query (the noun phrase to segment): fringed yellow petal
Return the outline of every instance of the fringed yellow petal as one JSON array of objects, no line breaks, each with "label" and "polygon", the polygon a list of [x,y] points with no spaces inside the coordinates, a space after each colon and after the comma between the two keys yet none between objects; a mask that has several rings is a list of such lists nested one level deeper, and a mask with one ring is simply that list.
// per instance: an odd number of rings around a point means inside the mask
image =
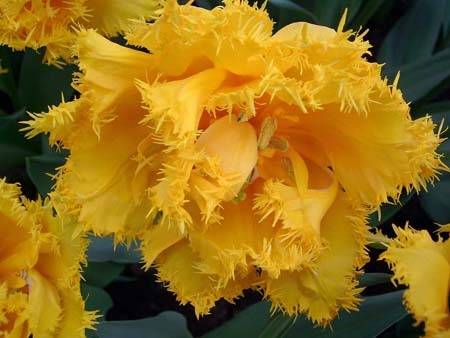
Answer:
[{"label": "fringed yellow petal", "polygon": [[[138,232],[142,231],[143,227],[152,222],[146,216],[150,209],[143,201],[143,191],[147,184],[147,178],[144,173],[135,176],[133,166],[126,166],[122,172],[104,189],[99,193],[83,199],[79,220],[84,224],[86,228],[91,230],[98,235],[116,234],[116,241],[121,241],[125,239],[132,239]],[[133,185],[137,185],[140,189],[133,190]]]},{"label": "fringed yellow petal", "polygon": [[185,304],[189,303],[194,306],[195,310],[197,316],[208,314],[216,301],[222,298],[231,301],[241,295],[243,289],[249,287],[251,282],[249,278],[236,279],[221,288],[209,275],[202,273],[195,267],[198,262],[198,257],[191,249],[186,241],[181,241],[168,249],[160,255],[156,262],[157,266],[158,276],[161,282],[165,283],[170,291],[174,292],[181,304]]},{"label": "fringed yellow petal", "polygon": [[299,114],[299,123],[302,127],[295,131],[289,121],[280,119],[279,127],[289,140],[301,139],[302,135],[308,134],[317,142],[327,155],[338,180],[349,194],[354,198],[376,208],[382,203],[392,199],[396,201],[403,188],[419,190],[436,177],[438,170],[446,168],[436,153],[437,146],[443,141],[434,132],[435,127],[430,118],[424,118],[412,121],[409,115],[409,110],[399,94],[393,97],[387,87],[377,95],[377,102],[370,102],[368,115],[355,112],[342,113],[337,106],[325,106],[323,110],[307,114]]},{"label": "fringed yellow petal", "polygon": [[90,119],[93,123],[95,129],[99,135],[99,124],[107,122],[116,117],[115,109],[133,113],[139,108],[140,104],[135,86],[136,79],[145,79],[152,81],[156,75],[154,69],[157,64],[156,57],[145,53],[121,46],[106,39],[91,29],[79,32],[76,48],[79,66],[82,72],[77,81],[77,88],[89,101],[91,114]]},{"label": "fringed yellow petal", "polygon": [[39,256],[35,266],[32,268],[38,271],[44,277],[59,288],[66,288],[76,286],[80,283],[80,274],[81,264],[85,264],[85,254],[87,247],[87,241],[83,236],[77,234],[77,230],[78,224],[74,222],[73,218],[59,216],[55,218],[52,204],[47,200],[42,207],[39,201],[37,202],[30,202],[26,205],[28,210],[32,213],[36,222],[40,227],[40,241]]},{"label": "fringed yellow petal", "polygon": [[13,285],[20,282],[22,279],[17,277],[21,271],[29,269],[36,263],[38,252],[38,243],[36,235],[37,225],[29,215],[20,201],[20,187],[15,184],[7,184],[4,179],[0,179],[0,235],[2,239],[2,244],[0,252],[0,282],[8,282]]},{"label": "fringed yellow petal", "polygon": [[225,78],[225,71],[218,69],[209,69],[182,80],[151,84],[140,82],[139,86],[144,104],[148,108],[148,113],[143,122],[149,124],[155,128],[155,132],[160,136],[161,142],[170,147],[179,148],[184,146],[196,136],[200,120],[208,97],[218,88]]},{"label": "fringed yellow petal", "polygon": [[290,315],[304,313],[314,322],[320,325],[325,325],[333,319],[341,308],[348,310],[356,310],[359,301],[357,296],[361,290],[357,286],[356,276],[367,260],[367,255],[364,248],[366,227],[365,222],[367,211],[354,209],[341,191],[333,205],[323,219],[321,228],[323,237],[326,242],[326,247],[319,256],[316,262],[302,270],[290,272],[284,272],[276,279],[266,278],[265,294],[272,302],[274,308],[279,309]]},{"label": "fringed yellow petal", "polygon": [[204,274],[215,276],[219,285],[226,285],[229,281],[234,279],[240,274],[246,273],[251,267],[251,262],[263,249],[264,238],[270,239],[274,230],[269,226],[260,225],[252,212],[252,207],[251,198],[247,197],[246,199],[238,203],[234,202],[227,202],[222,205],[223,209],[221,213],[223,218],[221,222],[209,225],[206,231],[194,231],[190,233],[190,241],[192,249],[199,257],[197,268]]},{"label": "fringed yellow petal", "polygon": [[88,0],[87,2],[89,7],[88,20],[87,26],[99,29],[99,31],[108,36],[114,36],[121,32],[127,31],[129,28],[132,20],[142,20],[144,21],[156,17],[156,14],[161,5],[159,0],[134,0],[130,1],[114,0]]},{"label": "fringed yellow petal", "polygon": [[94,329],[94,325],[98,317],[94,311],[85,311],[85,305],[83,300],[81,297],[79,290],[67,289],[61,291],[61,299],[62,313],[56,334],[55,333],[54,338],[64,338],[68,337],[79,338],[86,338],[86,329]]},{"label": "fringed yellow petal", "polygon": [[86,124],[82,120],[83,117],[81,113],[83,103],[80,99],[68,102],[63,102],[57,106],[52,106],[50,110],[46,113],[36,113],[38,114],[29,113],[31,119],[26,121],[21,121],[22,124],[27,125],[20,131],[27,131],[26,137],[32,138],[41,133],[48,134],[49,136],[49,142],[51,145],[70,144],[72,143],[74,128],[84,127],[82,126]]},{"label": "fringed yellow petal", "polygon": [[71,61],[71,51],[76,40],[78,27],[92,27],[98,29],[106,35],[116,35],[128,29],[132,24],[132,20],[144,20],[156,16],[160,5],[159,0],[132,0],[124,2],[119,0],[108,1],[100,0],[80,0],[58,1],[36,0],[31,1],[21,0],[0,0],[0,43],[7,45],[13,49],[22,50],[26,48],[39,49],[45,46],[44,62],[60,66],[65,62]]},{"label": "fringed yellow petal", "polygon": [[30,283],[29,288],[29,299],[30,313],[31,315],[29,319],[30,328],[33,333],[33,336],[40,337],[52,337],[56,331],[62,312],[60,301],[61,299],[55,286],[38,272],[34,270],[29,272]]},{"label": "fringed yellow petal", "polygon": [[427,231],[417,231],[408,227],[404,229],[394,227],[397,237],[391,241],[387,250],[382,254],[381,258],[387,261],[394,272],[394,281],[409,286],[404,295],[405,303],[409,311],[419,323],[425,323],[426,337],[446,337],[450,332],[450,317],[448,307],[448,300],[450,276],[450,269],[448,252],[445,248],[449,245],[440,241],[434,242]]},{"label": "fringed yellow petal", "polygon": [[[175,1],[171,0],[166,2],[163,13],[157,21],[151,24],[139,24],[126,35],[129,43],[149,49],[156,55],[161,56],[162,63],[161,67],[164,72],[176,76],[182,74],[194,63],[205,64],[211,63],[238,75],[259,76],[264,68],[264,63],[261,57],[263,51],[262,44],[270,37],[273,25],[266,12],[254,6],[249,6],[247,2],[235,1],[226,1],[226,6],[216,8],[210,11],[194,7],[189,4],[185,5],[178,5]],[[183,53],[183,58],[176,57],[179,53]]]},{"label": "fringed yellow petal", "polygon": [[0,336],[7,338],[28,338],[30,334],[27,321],[28,313],[28,298],[26,294],[19,292],[9,291],[7,284],[0,284]]},{"label": "fringed yellow petal", "polygon": [[[291,244],[299,248],[305,258],[317,256],[322,249],[321,228],[323,218],[335,200],[338,190],[338,184],[332,173],[327,169],[322,169],[317,166],[311,167],[311,174],[306,163],[298,153],[291,149],[283,156],[274,156],[269,159],[264,159],[260,166],[262,174],[268,176],[263,185],[262,190],[256,197],[254,201],[254,209],[263,221],[271,215],[269,219],[274,226],[281,222],[280,238],[287,248]],[[297,265],[289,268],[295,270],[301,267]],[[278,172],[282,177],[277,177]],[[270,168],[276,168],[271,172]]]},{"label": "fringed yellow petal", "polygon": [[51,2],[40,0],[33,1],[13,0],[2,0],[0,3],[0,41],[14,49],[23,50],[28,47],[36,50],[42,47],[46,47],[46,51],[44,57],[44,61],[59,66],[61,62],[60,58],[66,61],[70,59],[70,48],[75,38],[75,34],[71,27],[74,22],[82,20],[86,14],[87,8],[85,5],[86,0],[78,0]]}]

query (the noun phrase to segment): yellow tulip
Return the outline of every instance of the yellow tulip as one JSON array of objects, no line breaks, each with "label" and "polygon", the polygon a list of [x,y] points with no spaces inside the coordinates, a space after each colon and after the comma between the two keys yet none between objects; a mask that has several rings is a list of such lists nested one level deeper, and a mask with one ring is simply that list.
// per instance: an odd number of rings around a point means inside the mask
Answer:
[{"label": "yellow tulip", "polygon": [[160,4],[157,0],[132,0],[128,1],[116,0],[56,0],[0,0],[0,44],[8,46],[16,50],[23,50],[27,48],[38,49],[45,47],[44,61],[51,64],[61,65],[63,61],[69,61],[71,57],[72,47],[76,37],[76,31],[81,27],[94,28],[106,36],[114,36],[129,29],[132,19],[149,19],[155,16]]},{"label": "yellow tulip", "polygon": [[450,337],[450,315],[448,305],[448,301],[450,277],[450,241],[440,238],[435,242],[428,232],[415,230],[407,226],[405,229],[394,227],[396,238],[388,242],[388,248],[381,256],[390,266],[394,273],[393,281],[397,284],[402,284],[408,287],[404,294],[404,299],[406,307],[419,324],[425,323],[425,338],[441,338]]},{"label": "yellow tulip", "polygon": [[207,313],[219,298],[234,299],[246,288],[259,288],[275,307],[291,315],[304,313],[315,322],[326,325],[341,309],[354,310],[358,303],[357,274],[367,258],[365,250],[366,216],[383,202],[397,200],[402,189],[419,189],[434,178],[443,165],[435,151],[441,141],[430,118],[413,120],[399,90],[381,77],[380,66],[366,60],[369,44],[359,35],[349,32],[304,23],[294,23],[272,35],[273,24],[265,10],[241,1],[230,1],[210,11],[168,0],[161,16],[153,23],[137,23],[126,36],[129,44],[140,47],[140,51],[113,43],[91,30],[81,31],[77,45],[78,62],[82,73],[73,81],[81,95],[76,100],[63,103],[46,113],[33,114],[26,128],[31,136],[47,132],[52,143],[71,150],[67,162],[59,171],[53,198],[64,212],[77,214],[84,230],[103,235],[114,234],[117,242],[141,239],[145,267],[156,266],[160,280],[177,295],[180,302],[193,304],[198,315]]},{"label": "yellow tulip", "polygon": [[0,233],[2,240],[0,255],[0,336],[7,338],[27,338],[31,335],[36,338],[64,338],[68,337],[85,338],[85,329],[92,327],[96,317],[95,313],[84,311],[84,302],[80,293],[80,264],[84,262],[84,258],[87,242],[84,238],[75,234],[75,224],[68,219],[54,216],[52,207],[47,200],[42,206],[41,201],[32,202],[20,197],[20,188],[16,185],[0,180]]}]

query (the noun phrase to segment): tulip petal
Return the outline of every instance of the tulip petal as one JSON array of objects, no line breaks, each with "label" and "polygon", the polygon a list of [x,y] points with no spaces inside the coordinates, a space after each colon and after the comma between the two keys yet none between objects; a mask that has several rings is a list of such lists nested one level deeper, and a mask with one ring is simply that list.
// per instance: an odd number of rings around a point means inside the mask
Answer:
[{"label": "tulip petal", "polygon": [[30,312],[32,315],[29,319],[30,328],[34,336],[38,337],[42,336],[43,337],[53,335],[57,329],[59,320],[62,313],[62,309],[60,303],[61,298],[54,285],[53,285],[37,271],[33,270],[29,272],[29,277],[31,282],[29,288],[29,300]]},{"label": "tulip petal", "polygon": [[445,332],[450,334],[450,317],[448,307],[448,300],[450,276],[450,267],[446,253],[447,242],[434,242],[427,231],[417,231],[410,228],[403,229],[395,227],[395,231],[397,236],[390,244],[388,249],[382,254],[381,258],[387,261],[394,272],[394,281],[407,286],[404,297],[408,310],[419,323],[425,323],[425,331],[429,337],[439,337]]},{"label": "tulip petal", "polygon": [[168,289],[176,294],[178,299],[181,304],[185,304],[189,303],[193,305],[197,316],[208,314],[210,309],[213,307],[216,301],[222,298],[226,300],[231,301],[241,295],[244,288],[248,288],[252,282],[252,278],[241,278],[229,281],[228,285],[222,286],[218,285],[209,275],[201,273],[196,267],[198,262],[198,257],[191,249],[186,241],[182,241],[167,249],[157,260],[157,270],[160,281],[166,284]]},{"label": "tulip petal", "polygon": [[368,258],[364,248],[365,240],[365,218],[368,212],[353,208],[342,191],[323,219],[321,227],[321,233],[326,243],[326,247],[314,263],[310,266],[298,271],[284,271],[277,279],[267,278],[265,289],[266,295],[272,302],[274,308],[278,308],[290,315],[305,313],[313,322],[323,325],[329,323],[337,314],[340,308],[354,311],[359,302],[357,295],[362,290],[357,288],[357,282],[355,278],[358,270],[364,265]]}]

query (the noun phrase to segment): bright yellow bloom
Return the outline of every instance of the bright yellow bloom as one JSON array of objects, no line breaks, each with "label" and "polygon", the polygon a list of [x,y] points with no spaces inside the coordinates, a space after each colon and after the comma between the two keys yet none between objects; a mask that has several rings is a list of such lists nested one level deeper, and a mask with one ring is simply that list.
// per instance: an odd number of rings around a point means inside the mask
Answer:
[{"label": "bright yellow bloom", "polygon": [[390,242],[387,250],[382,254],[381,258],[387,261],[394,273],[394,282],[408,286],[404,294],[405,304],[409,312],[413,315],[417,322],[425,324],[425,338],[450,338],[450,315],[448,305],[448,300],[450,280],[450,241],[439,239],[434,241],[426,230],[418,231],[407,226],[405,229],[394,227],[397,237]]},{"label": "bright yellow bloom", "polygon": [[158,0],[132,0],[128,1],[118,0],[0,0],[0,45],[6,45],[17,50],[22,50],[26,48],[38,49],[45,47],[44,61],[51,64],[61,64],[61,59],[67,61],[71,58],[72,47],[76,37],[76,31],[80,26],[96,28],[99,32],[107,36],[114,36],[127,30],[133,19],[148,19],[153,17],[160,6]]},{"label": "bright yellow bloom", "polygon": [[34,114],[28,123],[29,136],[49,132],[50,141],[70,150],[68,161],[59,173],[53,198],[69,212],[77,215],[84,229],[101,235],[114,234],[117,242],[140,238],[146,267],[156,265],[160,280],[176,293],[180,302],[193,304],[198,314],[206,313],[220,297],[231,300],[249,287],[261,289],[274,306],[292,315],[304,313],[317,323],[326,324],[342,309],[355,309],[359,299],[355,278],[367,258],[364,250],[367,213],[389,199],[396,200],[402,189],[418,189],[432,179],[442,164],[435,151],[440,142],[429,117],[412,121],[400,91],[381,78],[379,66],[364,59],[369,45],[354,33],[303,23],[292,24],[272,35],[273,23],[265,11],[244,2],[231,0],[211,11],[168,1],[161,17],[152,24],[138,23],[127,36],[128,43],[147,49],[150,53],[116,45],[90,30],[81,32],[77,46],[81,75],[75,79],[80,98],[52,108],[48,113]]},{"label": "bright yellow bloom", "polygon": [[46,201],[42,206],[40,201],[32,202],[20,198],[20,189],[17,185],[7,184],[4,180],[0,180],[0,235],[2,239],[0,254],[0,336],[6,338],[27,338],[31,335],[36,338],[85,338],[85,328],[91,328],[96,317],[94,313],[84,311],[84,302],[80,293],[80,263],[84,262],[84,257],[87,241],[74,233],[75,223],[63,218],[53,216],[52,206]]}]

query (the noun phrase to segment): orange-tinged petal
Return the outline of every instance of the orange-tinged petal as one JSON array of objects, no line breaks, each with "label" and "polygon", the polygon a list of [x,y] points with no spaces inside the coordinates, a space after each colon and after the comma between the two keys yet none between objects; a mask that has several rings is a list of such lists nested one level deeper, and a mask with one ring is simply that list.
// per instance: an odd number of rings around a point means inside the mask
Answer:
[{"label": "orange-tinged petal", "polygon": [[198,163],[194,173],[191,177],[190,182],[192,188],[191,194],[199,207],[206,220],[210,219],[218,205],[223,201],[228,201],[236,197],[249,178],[257,162],[257,140],[254,128],[247,122],[238,122],[235,116],[224,116],[216,121],[205,130],[197,140],[196,146],[199,151],[205,153],[208,159],[203,163]]}]

